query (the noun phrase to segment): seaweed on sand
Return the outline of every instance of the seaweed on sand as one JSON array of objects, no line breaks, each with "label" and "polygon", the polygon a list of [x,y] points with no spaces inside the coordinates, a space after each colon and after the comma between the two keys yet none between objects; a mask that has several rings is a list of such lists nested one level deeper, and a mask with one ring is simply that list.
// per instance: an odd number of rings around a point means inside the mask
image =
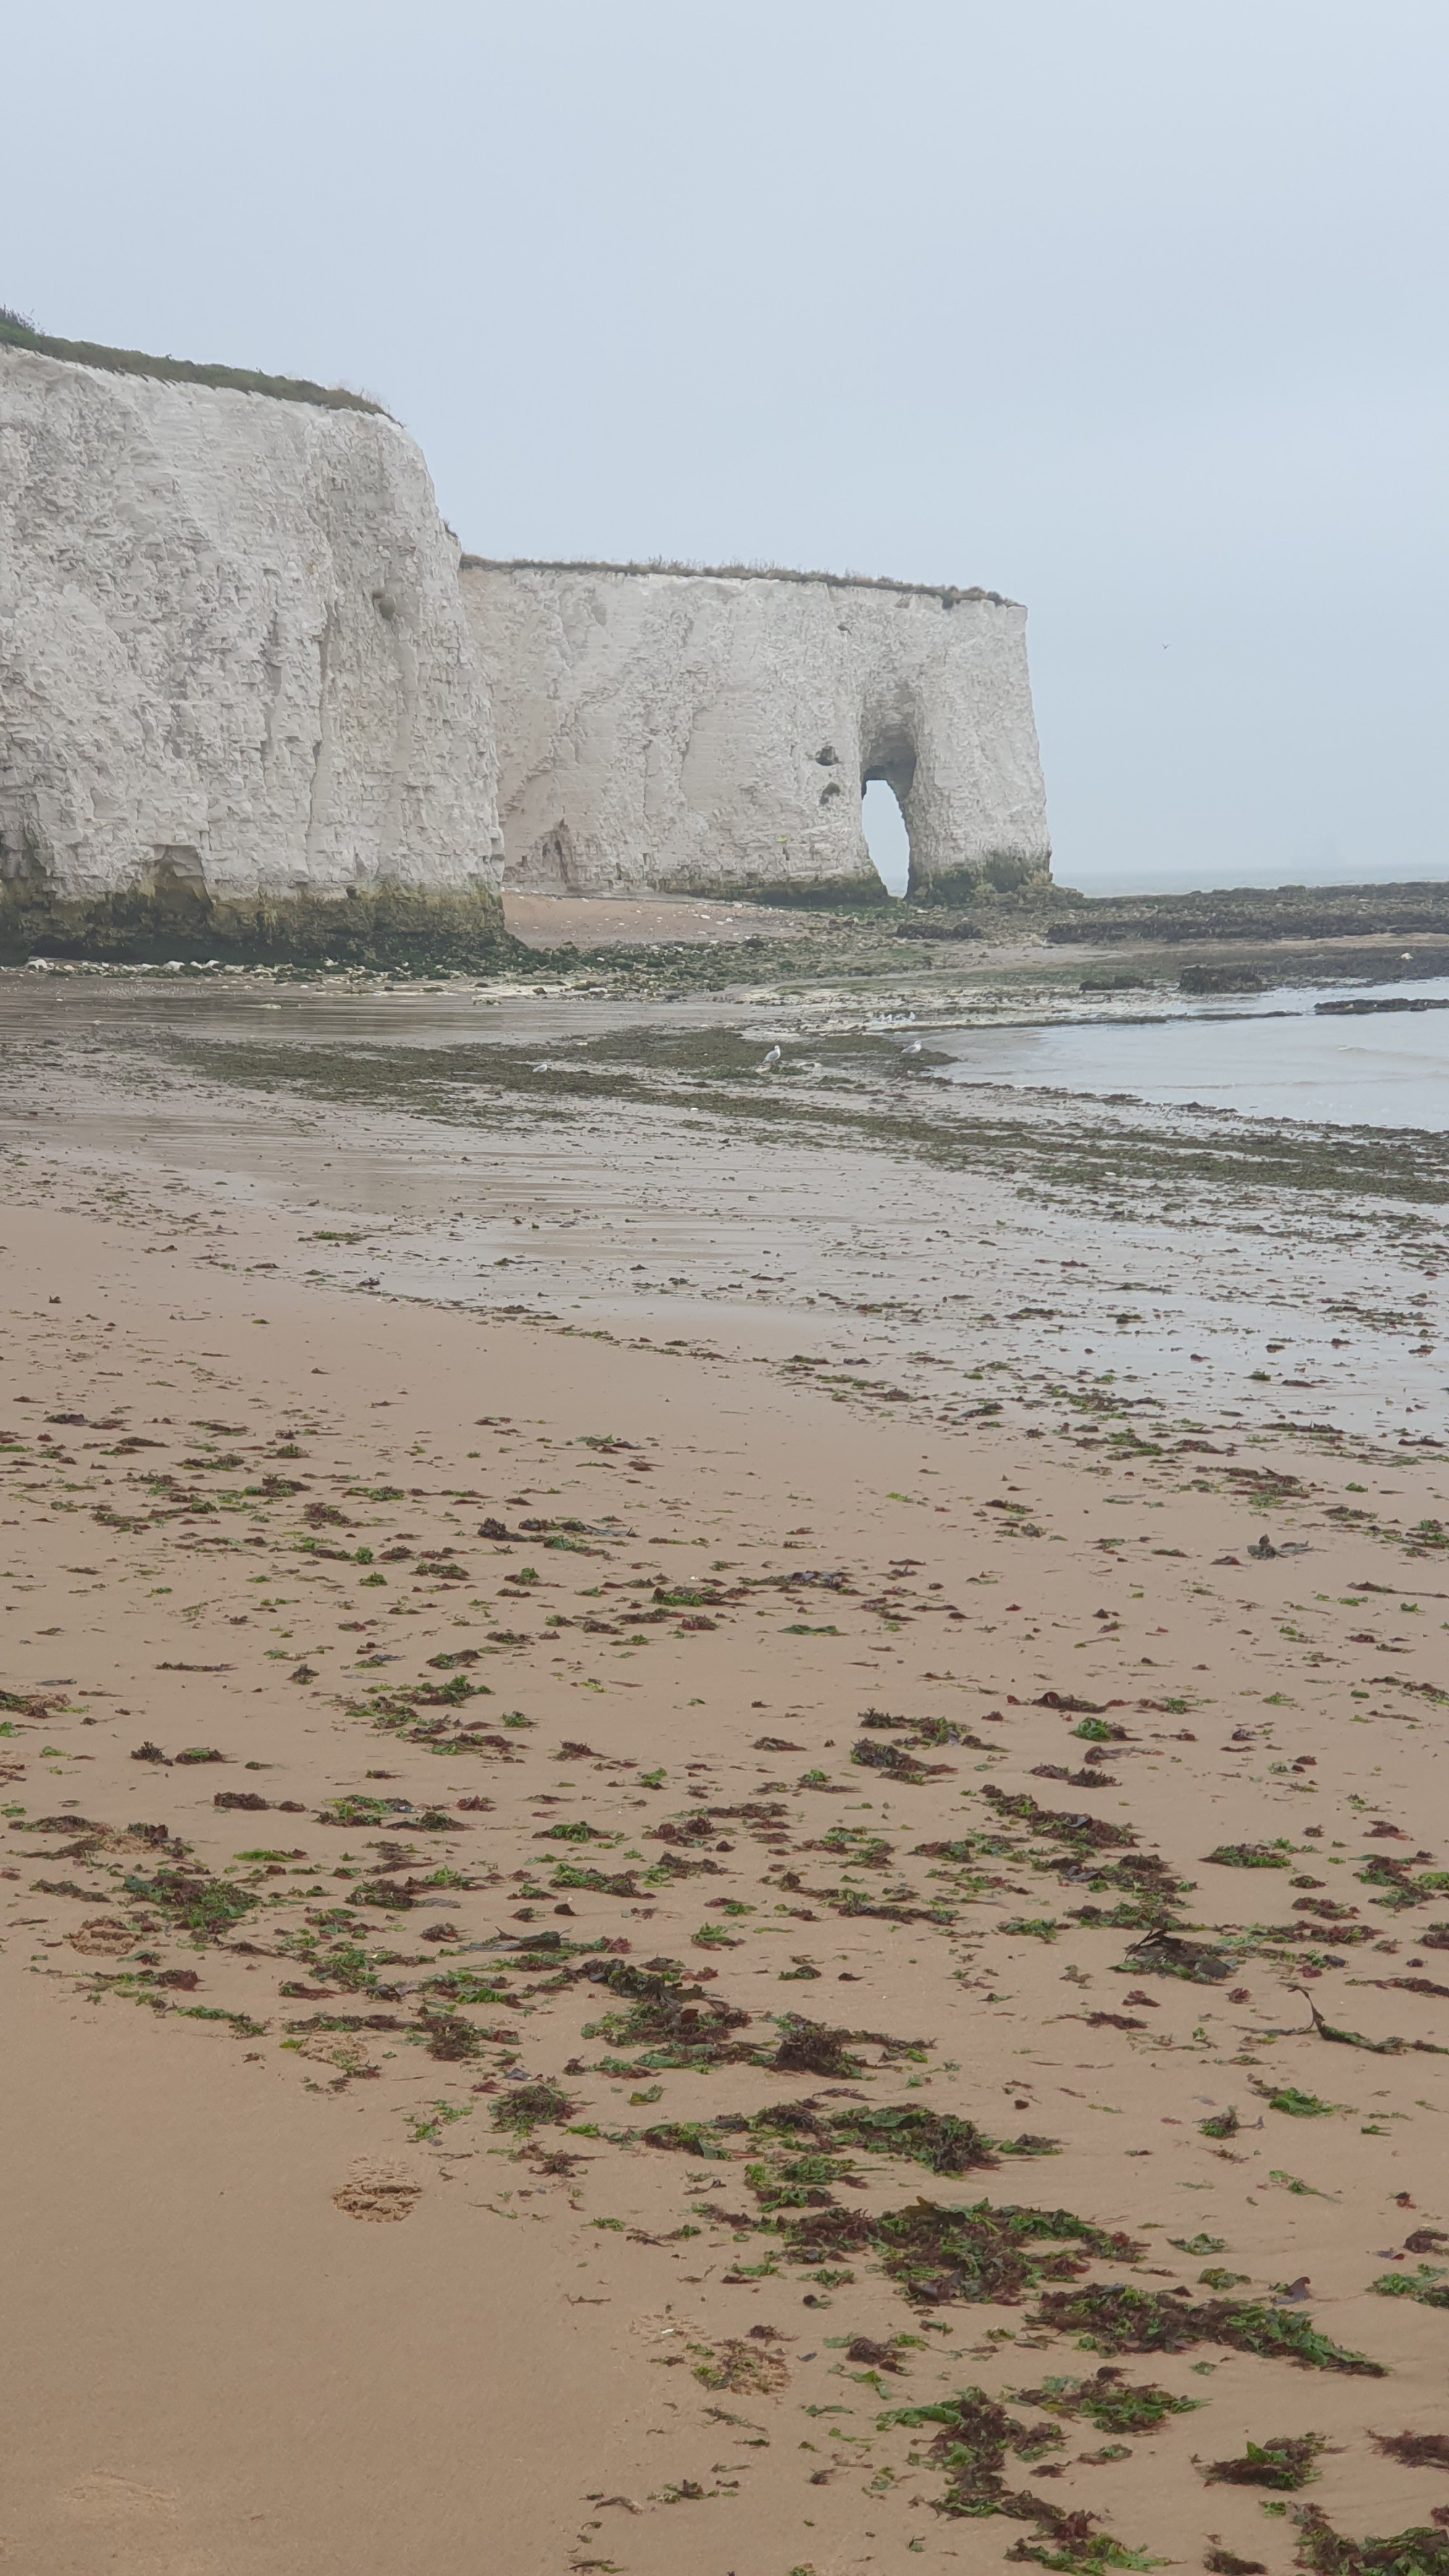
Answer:
[{"label": "seaweed on sand", "polygon": [[1309,2367],[1375,2377],[1386,2375],[1383,2366],[1337,2345],[1315,2328],[1308,2316],[1258,2300],[1240,2301],[1222,2296],[1194,2306],[1182,2293],[1143,2290],[1131,2284],[1105,2284],[1067,2291],[1046,2290],[1041,2299],[1036,2320],[1047,2331],[1078,2334],[1088,2347],[1108,2352],[1181,2352],[1206,2341],[1264,2357],[1281,2357]]},{"label": "seaweed on sand", "polygon": [[1210,1945],[1157,1927],[1129,1946],[1123,1972],[1168,1975],[1203,1984],[1223,1982],[1234,1973],[1232,1959]]},{"label": "seaweed on sand", "polygon": [[661,1959],[639,1966],[615,1956],[594,1956],[587,1960],[578,1975],[620,2000],[625,2010],[605,2012],[598,2021],[583,2025],[584,2038],[602,2038],[609,2046],[640,2053],[646,2066],[703,2068],[735,2061],[750,2054],[732,2036],[751,2020],[748,2011],[705,1993],[677,1960]]},{"label": "seaweed on sand", "polygon": [[852,2052],[852,2043],[866,2043],[882,2049],[887,2057],[920,2056],[933,2044],[924,2040],[903,2040],[881,2032],[826,2027],[793,2012],[773,2017],[782,2035],[773,2053],[756,2059],[777,2071],[805,2073],[836,2077],[860,2075],[864,2070],[864,2062]]},{"label": "seaweed on sand", "polygon": [[1417,1906],[1445,1893],[1449,1888],[1449,1873],[1439,1870],[1426,1871],[1415,1879],[1410,1862],[1379,1853],[1368,1856],[1364,1867],[1355,1873],[1359,1882],[1383,1891],[1373,1902],[1397,1910]]},{"label": "seaweed on sand", "polygon": [[560,1860],[549,1885],[554,1892],[578,1891],[608,1895],[627,1900],[637,1900],[642,1892],[632,1871],[608,1873]]},{"label": "seaweed on sand", "polygon": [[523,2011],[531,2009],[518,2001],[499,1980],[502,1972],[465,1966],[440,1971],[425,1980],[422,1991],[437,1998],[441,2005],[481,2004]]},{"label": "seaweed on sand", "polygon": [[422,2010],[411,2036],[423,2041],[431,2058],[444,2062],[461,2062],[476,2057],[482,2049],[482,2034],[455,2011],[427,2004]]},{"label": "seaweed on sand", "polygon": [[851,2149],[916,2163],[935,2173],[952,2174],[996,2167],[1001,2156],[1056,2152],[1056,2141],[1023,2136],[1013,2141],[997,2141],[985,2135],[974,2122],[920,2106],[853,2108],[840,2113],[824,2111],[815,2099],[772,2105],[751,2115],[723,2114],[711,2121],[660,2122],[642,2132],[644,2143],[710,2161],[750,2152],[749,2142],[770,2138],[806,2139],[825,2155]]},{"label": "seaweed on sand", "polygon": [[1017,2403],[1037,2406],[1070,2419],[1083,2417],[1098,2430],[1115,2434],[1140,2434],[1157,2428],[1170,2416],[1195,2410],[1202,2401],[1173,2395],[1155,2382],[1124,2383],[1121,2370],[1108,2364],[1087,2379],[1070,2376],[1050,2376],[1038,2387],[1011,2391]]},{"label": "seaweed on sand", "polygon": [[254,1893],[213,1877],[200,1866],[160,1866],[150,1878],[137,1873],[128,1873],[123,1882],[127,1896],[162,1910],[176,1929],[183,1930],[200,1940],[219,1941],[259,1902]]},{"label": "seaweed on sand", "polygon": [[1333,2026],[1325,2020],[1311,1997],[1301,1988],[1294,1988],[1308,2004],[1314,2033],[1325,2041],[1357,2048],[1376,2054],[1396,2055],[1407,2052],[1449,2054],[1449,2050],[1424,2041],[1407,2042],[1401,2037],[1393,2036],[1377,2041],[1347,2029]]},{"label": "seaweed on sand", "polygon": [[972,2386],[939,2403],[889,2411],[878,2418],[878,2429],[935,2427],[934,2437],[923,2454],[912,2453],[912,2465],[928,2463],[944,2473],[947,2488],[933,2508],[943,2516],[979,2519],[997,2515],[1037,2524],[1037,2539],[1017,2541],[1007,2558],[1089,2576],[1091,2571],[1118,2568],[1146,2568],[1160,2563],[1095,2529],[1096,2516],[1081,2509],[1065,2511],[1027,2489],[1008,2486],[1005,2473],[1008,2452],[1030,2463],[1063,2443],[1057,2424],[1024,2425],[978,2386]]},{"label": "seaweed on sand", "polygon": [[712,2349],[693,2348],[702,2353],[692,2373],[700,2383],[711,2390],[752,2395],[774,2395],[788,2385],[789,2373],[783,2354],[771,2349],[773,2338],[767,2329],[751,2328],[748,2337],[728,2338]]},{"label": "seaweed on sand", "polygon": [[1059,2572],[1059,2576],[1100,2576],[1100,2570],[1149,2570],[1169,2563],[1119,2542],[1110,2534],[1093,2528],[1097,2516],[1083,2509],[1068,2511],[1038,2503],[1037,2513],[1044,2530],[1038,2540],[1019,2539],[1005,2555],[1010,2563],[1032,2563]]},{"label": "seaweed on sand", "polygon": [[1132,1830],[1089,1815],[1046,1809],[1026,1792],[1008,1793],[988,1783],[982,1789],[981,1796],[1002,1816],[1023,1825],[1031,1832],[1068,1845],[1078,1854],[1100,1849],[1126,1849],[1134,1846],[1138,1838]]},{"label": "seaweed on sand", "polygon": [[1292,2084],[1259,2085],[1255,2088],[1267,2102],[1269,2107],[1289,2116],[1304,2118],[1328,2116],[1341,2106],[1323,2100],[1315,2094],[1305,2092]]},{"label": "seaweed on sand", "polygon": [[959,2174],[996,2165],[1001,2155],[1056,2153],[1055,2141],[1025,2134],[1014,2141],[995,2141],[984,2134],[973,2121],[915,2105],[855,2108],[831,2119],[829,2126],[832,2137],[874,2153],[907,2158],[936,2174]]},{"label": "seaweed on sand", "polygon": [[574,2116],[576,2104],[560,2087],[545,2079],[513,2085],[493,2106],[492,2121],[495,2129],[516,2133],[528,2133],[538,2126],[562,2126]]},{"label": "seaweed on sand", "polygon": [[921,1785],[933,1778],[952,1771],[954,1766],[947,1764],[925,1764],[907,1748],[891,1743],[878,1743],[863,1737],[852,1749],[851,1762],[872,1769],[902,1783]]},{"label": "seaweed on sand", "polygon": [[932,2426],[937,2429],[923,2457],[944,2473],[948,2485],[935,2510],[950,2516],[982,2517],[1000,2513],[1023,2519],[1035,2519],[1040,2505],[1031,2494],[1007,2488],[1004,2472],[1008,2452],[1029,2461],[1062,2444],[1064,2436],[1056,2424],[1024,2425],[975,2385],[946,2400],[931,2404],[892,2410],[878,2418],[879,2428]]},{"label": "seaweed on sand", "polygon": [[1405,2467],[1432,2466],[1449,2470],[1449,2435],[1437,2433],[1415,2433],[1406,2431],[1396,2435],[1371,2433],[1370,2437],[1381,2454],[1392,2458]]},{"label": "seaweed on sand", "polygon": [[745,2179],[763,2209],[771,2211],[792,2208],[827,2207],[835,2205],[829,2186],[850,2171],[848,2160],[822,2149],[779,2155],[747,2165]]},{"label": "seaweed on sand", "polygon": [[1337,2533],[1319,2508],[1299,2508],[1298,2565],[1313,2576],[1449,2576],[1449,2528],[1416,2526],[1390,2538],[1352,2541]]},{"label": "seaweed on sand", "polygon": [[1380,2295],[1408,2299],[1416,2303],[1440,2309],[1449,2309],[1449,2282],[1443,2278],[1443,2267],[1420,2262],[1412,2275],[1396,2270],[1379,2275],[1369,2286]]},{"label": "seaweed on sand", "polygon": [[457,1714],[460,1704],[473,1697],[491,1695],[486,1685],[470,1682],[465,1673],[457,1672],[445,1684],[429,1683],[375,1690],[367,1703],[352,1703],[349,1714],[368,1719],[376,1730],[415,1744],[435,1754],[460,1755],[473,1753],[512,1763],[522,1758],[506,1734]]},{"label": "seaweed on sand", "polygon": [[896,2210],[878,2213],[832,2207],[784,2222],[785,2251],[790,2260],[825,2265],[868,2249],[906,2296],[917,2305],[937,2305],[956,2301],[1016,2305],[1047,2282],[1075,2280],[1093,2257],[1133,2262],[1140,2257],[1142,2246],[1122,2233],[1103,2230],[1069,2212],[992,2205],[946,2206],[921,2198]]},{"label": "seaweed on sand", "polygon": [[1263,2487],[1279,2491],[1300,2489],[1318,2475],[1314,2462],[1326,2446],[1324,2436],[1311,2432],[1299,2437],[1268,2437],[1260,2444],[1248,2439],[1243,2454],[1209,2463],[1202,2472],[1207,2483],[1226,2483]]},{"label": "seaweed on sand", "polygon": [[933,1717],[915,1721],[915,1732],[911,1740],[914,1747],[937,1747],[952,1744],[975,1750],[990,1751],[999,1749],[956,1721],[942,1717]]}]

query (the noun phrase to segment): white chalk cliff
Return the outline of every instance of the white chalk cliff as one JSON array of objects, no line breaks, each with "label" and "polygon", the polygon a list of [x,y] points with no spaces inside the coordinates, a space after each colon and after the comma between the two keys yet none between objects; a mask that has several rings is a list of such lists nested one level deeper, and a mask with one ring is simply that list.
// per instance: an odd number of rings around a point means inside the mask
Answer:
[{"label": "white chalk cliff", "polygon": [[379,889],[497,890],[501,862],[491,710],[459,597],[457,545],[440,518],[422,455],[402,430],[381,414],[122,374],[0,345],[0,878],[64,902],[189,885],[220,901]]},{"label": "white chalk cliff", "polygon": [[462,592],[491,693],[497,735],[506,882],[539,891],[762,890],[785,896],[881,895],[862,833],[862,788],[879,776],[895,788],[909,829],[913,893],[1008,894],[1048,878],[1050,846],[1025,650],[1025,610],[990,593],[809,576],[482,561],[463,557]]},{"label": "white chalk cliff", "polygon": [[351,954],[382,936],[413,946],[424,915],[488,945],[504,873],[520,888],[588,893],[750,891],[784,900],[881,899],[862,831],[862,787],[884,777],[898,793],[910,835],[912,894],[984,900],[1046,885],[1050,854],[1020,607],[989,592],[808,575],[460,559],[417,448],[396,423],[352,397],[273,379],[198,381],[229,374],[58,342],[33,347],[8,324],[0,335],[0,934],[20,943],[54,923],[72,940],[107,939],[190,903],[216,936],[328,947],[346,896]]}]

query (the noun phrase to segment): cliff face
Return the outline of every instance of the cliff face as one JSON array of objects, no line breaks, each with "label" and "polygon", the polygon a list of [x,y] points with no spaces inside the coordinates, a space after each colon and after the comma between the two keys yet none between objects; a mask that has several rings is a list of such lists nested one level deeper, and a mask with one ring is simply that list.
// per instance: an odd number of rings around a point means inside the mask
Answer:
[{"label": "cliff face", "polygon": [[491,711],[459,599],[456,546],[440,519],[420,452],[383,416],[121,375],[0,347],[0,877],[30,910],[189,893],[209,911],[262,901],[430,890],[497,903],[501,866]]},{"label": "cliff face", "polygon": [[493,699],[500,767],[500,799],[508,883],[540,891],[745,890],[785,897],[881,897],[861,830],[861,789],[870,778],[886,777],[900,797],[911,842],[911,891],[918,896],[991,896],[1046,880],[1050,851],[1020,608],[986,593],[939,592],[828,579],[491,563],[463,558],[462,595]]},{"label": "cliff face", "polygon": [[748,892],[788,900],[882,899],[860,827],[863,783],[883,776],[899,794],[910,835],[912,894],[978,900],[1044,883],[1050,859],[1020,609],[992,594],[796,576],[464,562],[439,516],[421,455],[386,416],[302,385],[252,391],[152,375],[127,353],[60,355],[0,338],[0,950],[61,942],[102,955],[168,954],[184,927],[205,952],[481,959],[498,936],[505,839],[510,881],[538,890]]}]

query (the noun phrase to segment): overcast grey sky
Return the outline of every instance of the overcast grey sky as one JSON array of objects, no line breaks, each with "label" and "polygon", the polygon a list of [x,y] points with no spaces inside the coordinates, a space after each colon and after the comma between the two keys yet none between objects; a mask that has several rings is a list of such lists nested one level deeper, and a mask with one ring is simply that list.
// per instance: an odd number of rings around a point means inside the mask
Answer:
[{"label": "overcast grey sky", "polygon": [[1443,0],[737,0],[245,0],[35,0],[8,13],[1,297],[56,333],[345,381],[375,391],[423,442],[446,516],[479,553],[765,560],[989,585],[1025,600],[1059,877],[1083,884],[1446,874],[1446,101],[1449,19]]}]

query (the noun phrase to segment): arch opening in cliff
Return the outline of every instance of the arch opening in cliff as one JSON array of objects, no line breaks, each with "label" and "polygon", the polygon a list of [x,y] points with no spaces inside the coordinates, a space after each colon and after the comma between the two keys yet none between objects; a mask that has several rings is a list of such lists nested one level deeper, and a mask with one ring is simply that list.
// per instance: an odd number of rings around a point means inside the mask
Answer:
[{"label": "arch opening in cliff", "polygon": [[862,790],[862,831],[873,868],[890,898],[903,900],[908,890],[910,870],[910,844],[909,829],[899,793],[889,779],[878,776],[865,780]]}]

